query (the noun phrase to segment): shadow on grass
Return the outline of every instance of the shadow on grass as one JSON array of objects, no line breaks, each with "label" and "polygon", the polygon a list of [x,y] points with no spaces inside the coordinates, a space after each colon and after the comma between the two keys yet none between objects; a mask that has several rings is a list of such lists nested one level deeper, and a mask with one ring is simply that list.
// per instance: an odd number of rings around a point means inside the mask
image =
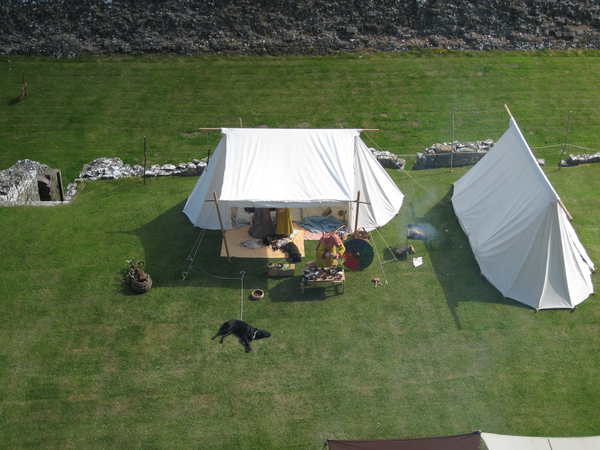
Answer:
[{"label": "shadow on grass", "polygon": [[[136,236],[139,240],[144,250],[144,259],[145,264],[142,268],[152,276],[153,286],[166,286],[170,287],[185,286],[181,282],[183,272],[187,270],[189,266],[188,256],[200,231],[194,228],[182,211],[186,200],[183,200],[141,227],[123,232],[107,231],[107,233],[124,233]],[[214,233],[207,232],[203,242],[203,247],[198,253],[196,263],[206,262],[208,254],[212,259],[206,265],[214,268],[218,253],[217,244]]]},{"label": "shadow on grass", "polygon": [[[266,272],[266,259],[231,258],[230,264],[225,257],[220,257],[222,240],[221,230],[206,230],[202,237],[198,250],[193,247],[204,231],[193,226],[183,212],[185,199],[141,227],[125,232],[135,236],[140,240],[144,250],[145,270],[152,276],[153,286],[172,287],[181,287],[193,285],[204,286],[211,286],[224,280],[240,280],[242,271],[245,275],[245,282],[256,284],[256,277]],[[194,266],[190,268],[191,258]],[[184,281],[183,273],[187,274]]]},{"label": "shadow on grass", "polygon": [[506,298],[484,278],[480,274],[479,266],[474,256],[467,238],[455,216],[451,201],[452,187],[437,204],[436,204],[422,217],[413,217],[414,223],[425,223],[429,224],[431,239],[431,244],[427,246],[427,252],[438,281],[443,290],[446,301],[458,330],[463,329],[457,311],[461,303],[472,303],[477,302],[502,304],[525,308],[526,306]]},{"label": "shadow on grass", "polygon": [[300,283],[300,276],[297,275],[277,282],[274,286],[270,287],[268,294],[270,302],[298,302],[303,301],[307,302],[314,301],[322,301],[338,295],[344,295],[343,287],[330,285],[324,286],[311,286],[305,287],[303,295]]}]

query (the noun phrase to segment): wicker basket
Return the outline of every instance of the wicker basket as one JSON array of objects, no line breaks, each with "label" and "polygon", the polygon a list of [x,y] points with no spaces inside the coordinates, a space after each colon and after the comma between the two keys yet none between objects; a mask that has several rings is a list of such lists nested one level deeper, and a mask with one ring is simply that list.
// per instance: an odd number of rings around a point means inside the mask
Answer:
[{"label": "wicker basket", "polygon": [[363,226],[353,233],[353,237],[355,238],[362,239],[368,241],[370,241],[371,237],[370,233],[365,230]]},{"label": "wicker basket", "polygon": [[143,293],[148,291],[152,286],[152,282],[151,278],[149,274],[146,274],[147,278],[145,281],[139,281],[133,278],[130,278],[130,284],[133,290],[137,293]]}]

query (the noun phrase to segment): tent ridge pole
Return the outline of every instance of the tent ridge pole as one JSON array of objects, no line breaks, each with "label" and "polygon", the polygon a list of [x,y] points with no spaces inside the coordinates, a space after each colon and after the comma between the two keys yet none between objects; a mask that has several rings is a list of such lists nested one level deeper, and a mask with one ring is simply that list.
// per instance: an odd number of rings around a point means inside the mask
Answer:
[{"label": "tent ridge pole", "polygon": [[506,104],[504,105],[507,112],[511,119],[512,117],[513,119],[513,116],[509,109],[507,105]]}]

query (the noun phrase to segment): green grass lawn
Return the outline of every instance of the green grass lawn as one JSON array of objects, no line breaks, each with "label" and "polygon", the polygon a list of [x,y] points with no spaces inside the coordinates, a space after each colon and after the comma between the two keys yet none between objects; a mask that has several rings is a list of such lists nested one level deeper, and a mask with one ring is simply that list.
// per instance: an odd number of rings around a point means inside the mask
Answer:
[{"label": "green grass lawn", "polygon": [[[537,311],[505,298],[482,277],[449,202],[452,184],[469,169],[389,172],[407,198],[397,218],[373,235],[373,245],[383,260],[391,259],[385,248],[405,244],[406,224],[427,220],[437,231],[432,248],[413,243],[425,264],[415,269],[409,261],[374,262],[366,271],[348,273],[345,295],[330,289],[308,289],[301,295],[298,278],[266,278],[265,261],[219,258],[220,232],[207,231],[195,261],[197,268],[183,281],[188,255],[199,234],[181,212],[197,178],[136,179],[85,183],[71,204],[54,207],[0,207],[0,448],[95,448],[320,449],[326,438],[389,438],[444,435],[475,431],[538,436],[599,435],[600,309],[596,295],[572,311]],[[0,168],[28,157],[62,170],[65,181],[76,177],[83,164],[101,156],[119,156],[127,163],[139,163],[147,135],[150,164],[186,161],[214,149],[219,133],[193,133],[202,126],[254,126],[368,127],[382,130],[369,135],[380,148],[407,155],[451,138],[451,109],[455,106],[457,140],[499,139],[508,126],[507,103],[532,148],[564,143],[568,113],[572,111],[569,142],[589,149],[598,146],[599,54],[556,53],[522,54],[501,53],[445,54],[434,52],[402,55],[359,55],[324,58],[93,58],[62,61],[12,57],[0,64]],[[600,166],[556,169],[561,146],[535,150],[548,164],[544,170],[574,218],[573,225],[593,261],[600,263]],[[273,336],[253,343],[249,353],[231,336],[222,345],[210,339],[225,320],[241,317]],[[136,295],[118,279],[130,258],[143,259],[155,285],[148,293]],[[28,82],[28,101],[17,103],[22,70]],[[247,296],[256,288],[265,289],[265,299],[252,303]],[[373,276],[388,282],[374,290]]]}]

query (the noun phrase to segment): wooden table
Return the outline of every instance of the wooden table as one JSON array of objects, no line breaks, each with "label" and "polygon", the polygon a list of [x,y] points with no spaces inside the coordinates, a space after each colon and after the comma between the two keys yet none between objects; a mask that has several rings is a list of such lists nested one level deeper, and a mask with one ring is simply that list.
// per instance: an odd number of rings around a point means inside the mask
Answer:
[{"label": "wooden table", "polygon": [[[342,285],[343,293],[345,293],[345,273],[343,270],[341,273],[341,277],[336,277],[329,279],[322,279],[322,278],[314,280],[309,280],[306,282],[302,278],[300,284],[301,284],[302,294],[304,294],[305,287],[311,286],[315,286],[324,287],[329,285],[333,285],[336,289],[337,294],[337,286]],[[323,269],[328,269],[327,267]],[[304,269],[303,274],[304,271],[308,269]]]}]

